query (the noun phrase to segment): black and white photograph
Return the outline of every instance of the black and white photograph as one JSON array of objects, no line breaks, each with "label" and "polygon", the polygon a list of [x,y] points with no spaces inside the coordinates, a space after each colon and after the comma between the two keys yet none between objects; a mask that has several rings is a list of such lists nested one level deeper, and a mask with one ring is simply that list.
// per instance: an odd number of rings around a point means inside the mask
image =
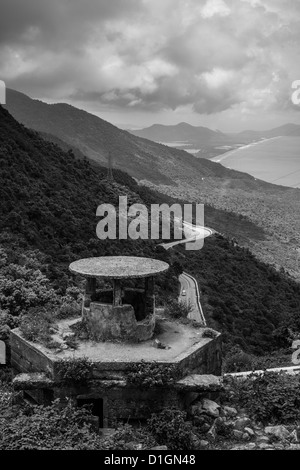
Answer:
[{"label": "black and white photograph", "polygon": [[166,465],[198,466],[213,451],[216,456],[235,450],[261,456],[260,451],[272,450],[279,454],[300,449],[300,0],[0,0],[0,451],[65,451],[98,451],[98,464],[136,468]]}]

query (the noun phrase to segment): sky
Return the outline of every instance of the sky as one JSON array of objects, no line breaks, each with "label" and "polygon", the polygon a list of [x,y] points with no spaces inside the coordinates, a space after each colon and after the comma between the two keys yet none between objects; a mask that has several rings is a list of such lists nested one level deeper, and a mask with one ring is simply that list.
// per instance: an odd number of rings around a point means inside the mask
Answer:
[{"label": "sky", "polygon": [[155,123],[176,124],[183,121],[198,126],[205,126],[227,132],[233,132],[248,129],[267,129],[289,122],[300,123],[300,106],[292,103],[292,82],[300,79],[300,0],[0,0],[0,78],[7,86],[49,103],[66,102],[95,114],[119,127],[130,128],[146,127]]}]

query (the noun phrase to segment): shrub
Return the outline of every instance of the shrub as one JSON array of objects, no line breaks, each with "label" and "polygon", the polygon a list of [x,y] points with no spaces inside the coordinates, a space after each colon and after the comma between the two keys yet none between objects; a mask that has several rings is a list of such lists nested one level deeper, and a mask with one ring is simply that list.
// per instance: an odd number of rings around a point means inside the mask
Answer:
[{"label": "shrub", "polygon": [[86,383],[91,376],[92,366],[93,363],[87,358],[68,358],[57,363],[57,370],[59,378],[63,383]]},{"label": "shrub", "polygon": [[228,356],[227,356],[224,362],[223,367],[224,372],[235,372],[248,371],[253,369],[253,363],[254,357],[242,351],[240,351]]},{"label": "shrub", "polygon": [[167,386],[175,382],[178,378],[178,368],[174,365],[169,366],[163,365],[163,366],[155,362],[153,363],[147,363],[144,361],[139,362],[141,363],[134,364],[131,371],[127,373],[127,383],[132,384],[143,387]]},{"label": "shrub", "polygon": [[19,318],[12,315],[7,312],[9,311],[4,310],[0,310],[0,327],[2,326],[6,326],[6,325],[11,329],[16,328],[19,324]]},{"label": "shrub", "polygon": [[191,436],[192,428],[190,423],[186,422],[186,413],[174,408],[167,408],[158,414],[152,414],[151,418],[148,420],[147,427],[148,431],[152,434],[156,441],[161,445],[165,445],[172,450],[187,450],[191,449]]},{"label": "shrub", "polygon": [[165,306],[165,313],[171,317],[171,318],[178,319],[187,318],[187,317],[191,310],[191,305],[183,302],[179,302],[176,300],[172,299],[168,299],[168,300]]},{"label": "shrub", "polygon": [[103,445],[105,449],[112,450],[125,450],[132,449],[132,443],[135,442],[141,444],[143,449],[151,448],[157,444],[155,440],[151,434],[146,429],[141,427],[137,428],[132,427],[128,424],[123,425],[119,425],[115,432],[110,436],[104,440]]},{"label": "shrub", "polygon": [[[101,449],[101,440],[98,434],[93,431],[88,423],[90,412],[83,408],[76,408],[69,402],[66,407],[61,407],[59,401],[55,400],[52,405],[47,407],[39,406],[31,406],[17,412],[8,419],[4,419],[0,420],[0,450],[96,450]],[[0,393],[0,406],[4,400],[6,409],[8,405],[9,395]]]},{"label": "shrub", "polygon": [[77,302],[76,300],[70,299],[66,299],[68,300],[63,300],[62,304],[57,308],[57,318],[60,319],[75,318],[81,315],[81,307],[82,306],[81,302]]},{"label": "shrub", "polygon": [[208,328],[207,328],[203,331],[202,336],[203,337],[209,338],[213,338],[217,337],[218,333],[218,332],[212,329]]},{"label": "shrub", "polygon": [[245,408],[253,418],[264,423],[277,423],[284,424],[294,422],[300,419],[300,376],[293,376],[283,373],[266,372],[261,375],[252,374],[248,377],[244,379],[235,379],[231,377],[227,377],[225,382],[227,387],[226,396],[230,397],[230,402],[236,403],[240,406]]},{"label": "shrub", "polygon": [[27,314],[21,317],[20,323],[19,327],[25,338],[30,341],[46,343],[50,341],[51,337],[50,333],[50,329],[53,324],[55,320],[55,316],[54,311],[45,307],[35,307],[30,310]]}]

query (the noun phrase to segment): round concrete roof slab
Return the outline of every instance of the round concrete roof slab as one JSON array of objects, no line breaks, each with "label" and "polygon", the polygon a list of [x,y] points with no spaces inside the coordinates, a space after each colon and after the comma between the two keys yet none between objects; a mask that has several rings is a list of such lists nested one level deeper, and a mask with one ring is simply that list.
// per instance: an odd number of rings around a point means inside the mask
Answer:
[{"label": "round concrete roof slab", "polygon": [[69,268],[71,272],[82,275],[86,277],[93,277],[118,279],[141,278],[150,277],[166,271],[170,267],[167,263],[154,259],[142,257],[122,256],[105,256],[103,257],[81,259],[70,264]]}]

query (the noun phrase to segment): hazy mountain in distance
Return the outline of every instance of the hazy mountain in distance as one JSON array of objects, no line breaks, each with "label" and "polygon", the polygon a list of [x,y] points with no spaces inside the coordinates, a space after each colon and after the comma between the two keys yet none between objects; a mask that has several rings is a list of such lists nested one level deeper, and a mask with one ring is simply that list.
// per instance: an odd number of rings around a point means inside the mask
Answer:
[{"label": "hazy mountain in distance", "polygon": [[147,128],[136,130],[130,130],[130,133],[136,136],[146,138],[158,142],[174,142],[178,141],[201,142],[202,145],[224,142],[229,140],[229,137],[218,131],[214,131],[202,126],[196,127],[184,122],[174,125],[165,125],[155,124]]},{"label": "hazy mountain in distance", "polygon": [[[206,177],[215,178],[226,178],[230,180],[247,180],[250,184],[255,179],[247,174],[227,169],[221,165],[204,159],[197,159],[184,151],[158,144],[152,141],[140,138],[120,129],[96,116],[67,104],[47,104],[41,101],[32,99],[22,93],[7,88],[7,100],[6,109],[12,114],[15,119],[31,129],[47,134],[46,139],[51,135],[52,139],[59,139],[72,148],[76,148],[90,159],[101,164],[106,164],[108,160],[108,152],[112,155],[114,167],[125,171],[132,176],[139,180],[147,180],[156,184],[175,184],[179,181],[185,184],[192,181],[197,182]],[[215,132],[207,130],[207,134]]]},{"label": "hazy mountain in distance", "polygon": [[271,129],[264,131],[246,130],[236,134],[230,134],[231,137],[244,140],[253,140],[265,138],[270,138],[282,136],[291,136],[300,137],[300,125],[289,123],[284,125]]},{"label": "hazy mountain in distance", "polygon": [[236,133],[224,133],[218,130],[214,131],[208,128],[200,126],[194,126],[183,122],[176,125],[165,125],[155,124],[149,127],[137,130],[129,130],[130,133],[134,135],[158,142],[184,142],[182,141],[196,142],[205,146],[214,144],[240,142],[251,140],[281,136],[300,136],[300,125],[290,123],[271,129],[264,131],[246,130]]}]

